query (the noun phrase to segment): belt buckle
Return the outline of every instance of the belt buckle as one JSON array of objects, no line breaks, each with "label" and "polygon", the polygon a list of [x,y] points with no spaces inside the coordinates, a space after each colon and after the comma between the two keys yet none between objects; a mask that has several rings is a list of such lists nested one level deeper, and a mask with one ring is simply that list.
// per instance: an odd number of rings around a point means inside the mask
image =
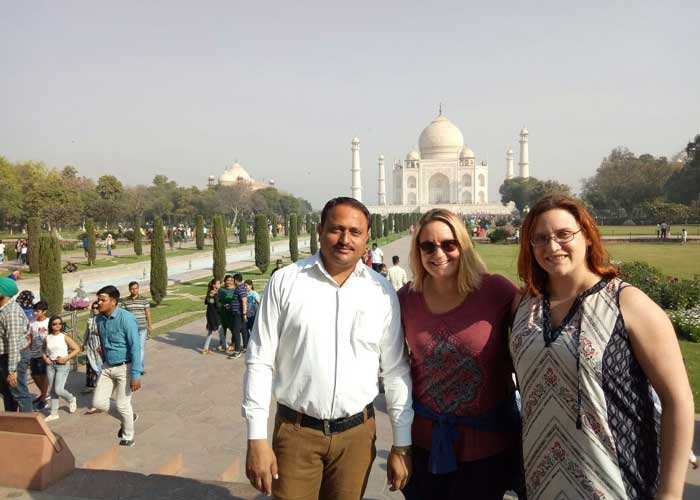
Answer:
[{"label": "belt buckle", "polygon": [[323,429],[324,435],[328,436],[332,435],[332,433],[330,427],[330,421],[328,420],[323,420]]}]

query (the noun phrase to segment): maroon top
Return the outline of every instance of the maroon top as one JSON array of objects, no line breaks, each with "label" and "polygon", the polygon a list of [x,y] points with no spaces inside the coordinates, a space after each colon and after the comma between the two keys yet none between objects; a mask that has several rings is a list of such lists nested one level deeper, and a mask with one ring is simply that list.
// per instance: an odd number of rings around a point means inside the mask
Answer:
[{"label": "maroon top", "polygon": [[[438,413],[460,416],[476,416],[492,409],[510,397],[514,389],[512,378],[513,368],[508,349],[507,338],[512,303],[517,289],[509,280],[499,275],[484,274],[479,288],[468,295],[462,304],[447,312],[438,314],[430,312],[421,293],[411,289],[409,283],[398,292],[401,308],[402,321],[411,354],[410,360],[414,399]],[[464,425],[457,425],[459,436],[456,443],[456,455],[459,462],[471,461],[495,455],[516,442],[518,435],[511,433],[477,431]],[[431,449],[432,422],[416,414],[412,428],[412,443],[427,450]]]}]

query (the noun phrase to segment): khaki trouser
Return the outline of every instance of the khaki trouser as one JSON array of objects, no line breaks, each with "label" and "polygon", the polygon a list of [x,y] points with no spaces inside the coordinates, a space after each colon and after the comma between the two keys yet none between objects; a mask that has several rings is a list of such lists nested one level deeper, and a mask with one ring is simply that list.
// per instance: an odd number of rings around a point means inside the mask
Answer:
[{"label": "khaki trouser", "polygon": [[273,482],[273,497],[278,500],[360,500],[364,494],[372,463],[376,455],[376,424],[374,418],[366,419],[365,423],[340,433],[327,436],[321,431],[301,426],[277,416],[273,436],[273,448],[277,458],[279,478]]},{"label": "khaki trouser", "polygon": [[[93,401],[93,407],[109,413],[120,421],[123,429],[123,434],[122,439],[127,440],[134,440],[134,432],[133,411],[131,403],[131,365],[127,364],[112,367],[106,363],[104,363],[94,392]],[[110,397],[114,391],[115,395],[116,405],[110,405]]]}]

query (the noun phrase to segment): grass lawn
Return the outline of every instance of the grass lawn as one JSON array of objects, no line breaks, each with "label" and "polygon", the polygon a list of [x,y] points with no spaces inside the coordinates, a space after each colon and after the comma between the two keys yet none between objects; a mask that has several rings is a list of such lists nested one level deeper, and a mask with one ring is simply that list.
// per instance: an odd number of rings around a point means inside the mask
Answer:
[{"label": "grass lawn", "polygon": [[700,413],[700,344],[678,339],[684,359],[694,399],[696,413]]},{"label": "grass lawn", "polygon": [[[652,265],[661,269],[664,274],[681,278],[691,278],[695,275],[700,273],[700,245],[694,244],[682,245],[674,243],[661,244],[633,243],[607,243],[606,247],[614,261],[630,262],[635,260],[647,262]],[[490,272],[504,275],[517,283],[517,259],[518,245],[488,244],[477,244],[476,248],[486,263]]]},{"label": "grass lawn", "polygon": [[[632,236],[651,235],[656,235],[656,225],[647,225],[645,226],[599,226],[599,228],[601,235],[610,236],[628,236],[631,234]],[[684,226],[688,231],[688,235],[700,235],[700,224],[688,224],[686,225],[679,224],[671,226],[672,234],[674,236],[678,235]]]}]

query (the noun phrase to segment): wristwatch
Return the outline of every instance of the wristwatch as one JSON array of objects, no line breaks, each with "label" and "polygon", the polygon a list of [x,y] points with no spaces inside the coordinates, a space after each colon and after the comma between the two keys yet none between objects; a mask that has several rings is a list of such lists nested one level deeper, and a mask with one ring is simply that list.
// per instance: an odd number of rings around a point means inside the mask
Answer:
[{"label": "wristwatch", "polygon": [[391,451],[392,454],[395,454],[401,456],[410,456],[412,453],[412,447],[413,446],[410,445],[406,446],[392,446]]}]

